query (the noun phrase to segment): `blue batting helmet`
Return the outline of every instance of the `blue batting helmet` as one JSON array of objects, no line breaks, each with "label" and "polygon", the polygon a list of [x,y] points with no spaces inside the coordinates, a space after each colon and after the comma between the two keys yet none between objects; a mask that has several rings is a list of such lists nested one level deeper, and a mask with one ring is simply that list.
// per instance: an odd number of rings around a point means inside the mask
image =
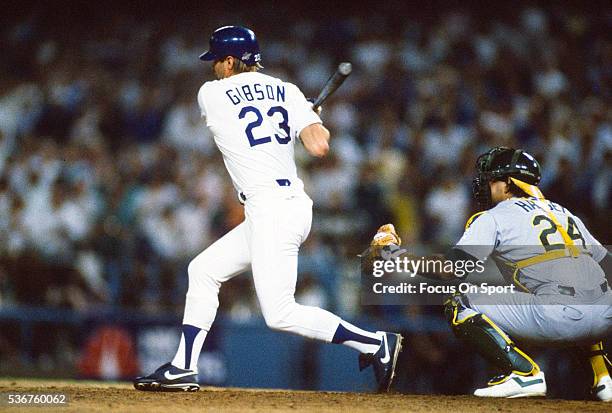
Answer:
[{"label": "blue batting helmet", "polygon": [[249,66],[257,64],[261,62],[261,58],[259,46],[255,35],[253,31],[247,28],[239,26],[225,26],[215,30],[210,39],[210,46],[208,51],[199,56],[201,60],[208,61],[222,59],[228,56],[236,57]]}]

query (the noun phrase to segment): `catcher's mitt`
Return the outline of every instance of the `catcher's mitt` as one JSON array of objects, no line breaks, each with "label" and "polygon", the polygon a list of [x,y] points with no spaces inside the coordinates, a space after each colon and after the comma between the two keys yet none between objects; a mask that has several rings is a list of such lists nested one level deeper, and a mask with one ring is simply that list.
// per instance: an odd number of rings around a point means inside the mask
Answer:
[{"label": "catcher's mitt", "polygon": [[401,239],[396,232],[393,224],[387,224],[380,226],[370,244],[371,247],[383,247],[388,245],[393,244],[397,246],[401,246]]},{"label": "catcher's mitt", "polygon": [[383,260],[387,260],[394,257],[394,253],[400,252],[401,239],[395,230],[393,224],[385,224],[379,228],[372,240],[369,247],[360,255],[361,259],[361,269],[363,273],[371,273],[374,261]]}]

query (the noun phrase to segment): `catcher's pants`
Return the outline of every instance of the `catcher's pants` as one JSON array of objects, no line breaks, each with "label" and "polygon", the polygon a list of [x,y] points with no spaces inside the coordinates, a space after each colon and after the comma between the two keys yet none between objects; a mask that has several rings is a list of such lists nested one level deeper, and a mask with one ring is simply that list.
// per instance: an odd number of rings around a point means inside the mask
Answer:
[{"label": "catcher's pants", "polygon": [[264,193],[258,193],[245,200],[245,221],[218,240],[197,256],[188,266],[189,282],[183,323],[208,331],[215,317],[219,303],[218,295],[221,284],[251,267],[256,293],[266,324],[272,329],[290,332],[330,343],[340,322],[340,318],[327,311],[315,307],[305,306],[296,303],[294,297],[297,275],[298,249],[310,232],[312,217],[312,200],[302,191],[293,191],[287,187]]},{"label": "catcher's pants", "polygon": [[[527,342],[564,345],[585,343],[590,344],[597,342],[612,332],[612,291],[608,292],[586,303],[579,298],[562,295],[536,295],[528,293],[519,292],[489,296],[478,294],[465,294],[469,301],[469,307],[478,312],[486,315],[498,326],[516,340]],[[488,304],[478,304],[484,302]]]}]

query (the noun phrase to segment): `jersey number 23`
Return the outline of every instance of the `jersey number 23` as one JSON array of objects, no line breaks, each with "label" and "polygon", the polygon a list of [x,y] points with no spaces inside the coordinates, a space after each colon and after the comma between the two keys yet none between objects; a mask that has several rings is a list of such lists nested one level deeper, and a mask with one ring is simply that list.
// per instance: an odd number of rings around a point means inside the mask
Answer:
[{"label": "jersey number 23", "polygon": [[[245,133],[251,147],[271,142],[272,137],[268,136],[260,138],[255,138],[253,134],[254,129],[261,126],[264,119],[259,109],[253,106],[244,106],[239,114],[239,119],[243,119],[250,113],[255,114],[255,119],[246,126]],[[278,134],[274,134],[276,141],[280,144],[285,144],[289,143],[291,139],[290,130],[288,122],[288,112],[283,106],[273,106],[267,111],[266,116],[273,118],[276,114],[281,114],[281,122],[278,123],[279,128],[283,130],[286,134],[286,136],[281,136]]]}]

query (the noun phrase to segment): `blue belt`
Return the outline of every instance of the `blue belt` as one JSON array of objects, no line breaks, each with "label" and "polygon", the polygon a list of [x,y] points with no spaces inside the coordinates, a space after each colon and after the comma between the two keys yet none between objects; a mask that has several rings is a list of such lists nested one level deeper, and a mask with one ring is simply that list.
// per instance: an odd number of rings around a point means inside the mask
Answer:
[{"label": "blue belt", "polygon": [[[282,187],[291,186],[291,181],[288,179],[276,179],[277,184]],[[244,202],[247,199],[243,192],[240,192],[239,195],[240,199]]]}]

